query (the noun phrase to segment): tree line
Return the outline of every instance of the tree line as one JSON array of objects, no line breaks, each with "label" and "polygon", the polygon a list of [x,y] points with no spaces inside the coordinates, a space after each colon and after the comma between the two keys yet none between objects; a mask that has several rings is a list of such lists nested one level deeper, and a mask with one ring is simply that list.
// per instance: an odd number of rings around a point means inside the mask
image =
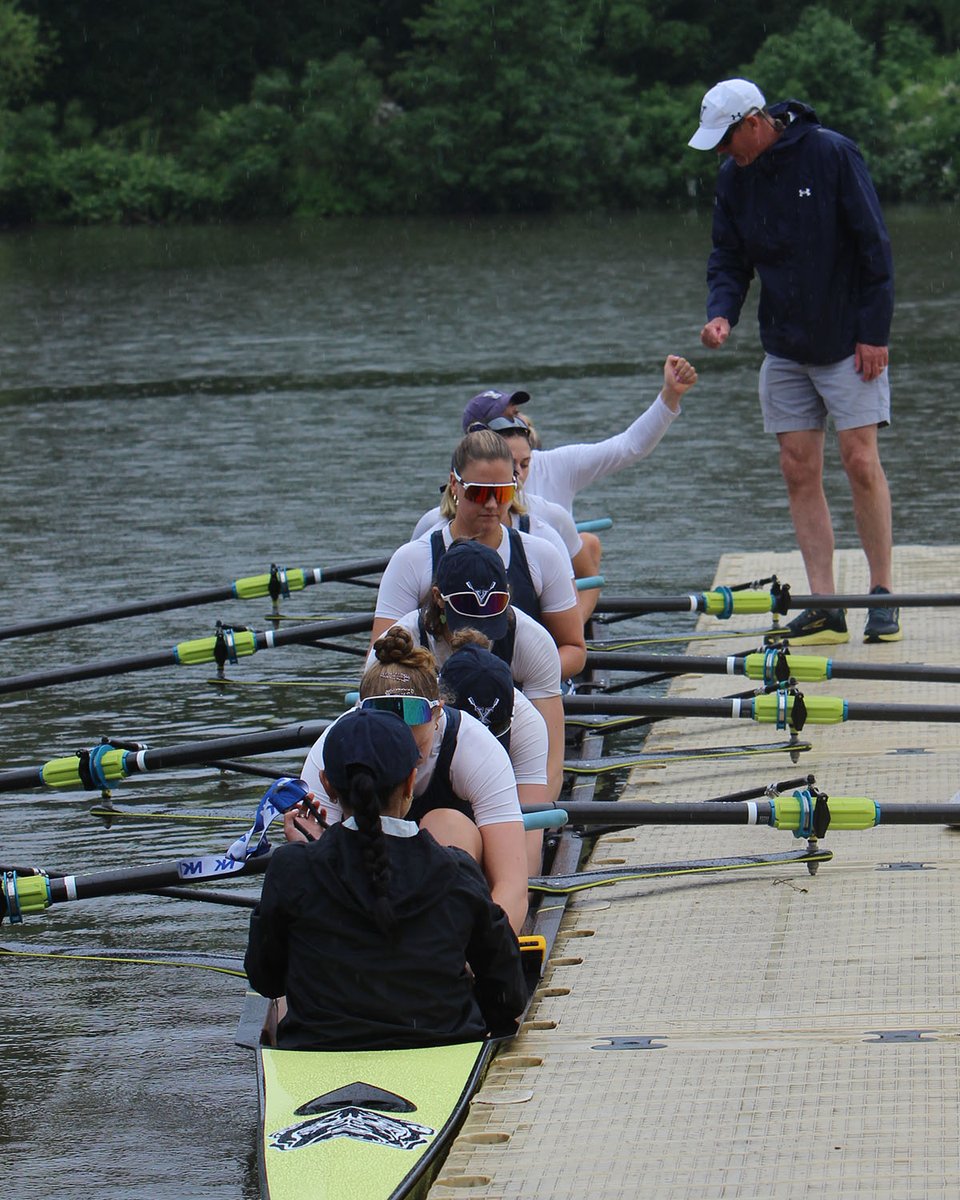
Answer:
[{"label": "tree line", "polygon": [[686,148],[703,92],[720,78],[741,74],[758,82],[770,102],[795,96],[812,104],[823,122],[859,141],[885,199],[956,200],[960,194],[960,1],[843,0],[811,9],[777,0],[760,7],[750,0],[492,0],[166,0],[0,0],[0,224],[199,221],[261,217],[567,210],[680,204],[711,197],[715,158]]}]

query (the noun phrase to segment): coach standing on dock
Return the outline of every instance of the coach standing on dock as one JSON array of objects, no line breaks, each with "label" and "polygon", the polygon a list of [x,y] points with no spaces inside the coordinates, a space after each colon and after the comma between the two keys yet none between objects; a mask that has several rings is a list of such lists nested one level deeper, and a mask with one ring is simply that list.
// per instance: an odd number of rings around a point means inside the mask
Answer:
[{"label": "coach standing on dock", "polygon": [[[893,266],[889,240],[872,180],[855,143],[821,125],[811,107],[792,99],[767,107],[762,91],[747,79],[721,81],[703,96],[699,126],[688,145],[728,156],[718,173],[713,223],[713,246],[708,265],[707,321],[700,339],[710,349],[723,345],[738,319],[755,270],[760,279],[759,327],[765,354],[758,381],[765,431],[777,433],[793,523],[806,568],[811,594],[834,594],[832,522],[823,486],[825,426],[829,414],[837,430],[841,459],[850,484],[858,533],[868,562],[872,593],[889,592],[892,586],[892,511],[888,483],[879,457],[877,430],[889,422],[888,342],[893,306]],[[833,644],[849,640],[844,610],[808,609],[788,624],[792,643]],[[864,633],[865,642],[896,641],[901,635],[897,608],[871,608]]]}]

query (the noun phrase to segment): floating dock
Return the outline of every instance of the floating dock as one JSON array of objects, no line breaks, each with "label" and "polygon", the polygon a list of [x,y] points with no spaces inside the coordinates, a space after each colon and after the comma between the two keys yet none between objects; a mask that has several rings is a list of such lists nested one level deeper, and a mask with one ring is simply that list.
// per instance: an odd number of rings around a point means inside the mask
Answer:
[{"label": "floating dock", "polygon": [[[960,830],[934,825],[883,826],[863,832],[828,832],[822,842],[836,854],[813,878],[804,867],[636,882],[582,892],[571,899],[531,1017],[509,1052],[498,1057],[429,1196],[434,1200],[795,1200],[805,1197],[953,1200],[960,1194]],[[698,800],[809,773],[826,793],[925,803],[948,801],[960,790],[960,730],[955,724],[850,722],[834,726],[808,726],[801,736],[814,746],[795,764],[783,756],[680,763],[634,770],[620,799]],[[804,844],[767,827],[639,827],[599,839],[589,867],[787,850]],[[849,644],[796,650],[848,662],[960,664],[957,610],[927,608],[902,612],[902,642],[863,645],[864,610],[848,612]],[[771,742],[783,737],[773,726],[741,721],[694,719],[653,725],[645,750]],[[894,586],[902,592],[960,592],[960,547],[897,547]],[[960,688],[950,684],[844,680],[804,685],[805,692],[876,702],[959,704]],[[800,556],[795,554],[726,556],[720,563],[717,585],[776,574],[799,594],[807,589]],[[744,677],[690,676],[677,679],[669,694],[716,697],[749,690]],[[868,591],[862,554],[846,550],[837,554],[837,591],[853,595]],[[747,638],[693,643],[690,654],[730,654],[757,647]],[[765,619],[699,620],[703,631],[761,629]]]}]

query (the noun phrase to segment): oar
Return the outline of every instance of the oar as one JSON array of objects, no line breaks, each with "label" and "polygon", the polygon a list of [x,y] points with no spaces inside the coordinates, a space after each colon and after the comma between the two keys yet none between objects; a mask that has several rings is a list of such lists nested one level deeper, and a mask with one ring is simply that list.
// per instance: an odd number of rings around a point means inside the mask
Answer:
[{"label": "oar", "polygon": [[[227,855],[187,859],[109,870],[82,875],[51,876],[31,868],[29,873],[23,873],[21,868],[0,868],[0,922],[6,914],[13,923],[19,923],[25,915],[42,911],[54,904],[130,893],[163,894],[183,898],[182,884],[191,882],[196,885],[218,879],[263,873],[272,857],[273,849],[238,862]],[[524,829],[529,830],[558,828],[567,822],[566,810],[555,805],[527,807],[523,813]],[[211,902],[232,903],[230,899]]]},{"label": "oar", "polygon": [[61,959],[101,963],[114,963],[143,966],[191,967],[246,979],[242,966],[242,959],[235,955],[216,954],[200,952],[157,951],[140,948],[117,949],[113,948],[83,947],[30,948],[8,944],[0,944],[0,957],[16,959]]},{"label": "oar", "polygon": [[52,759],[39,766],[20,768],[0,773],[0,792],[42,787],[77,788],[98,792],[131,775],[189,765],[218,764],[225,758],[278,752],[311,746],[330,724],[328,720],[316,720],[265,731],[244,733],[163,747],[117,748],[105,742],[90,751],[79,751],[68,757]]},{"label": "oar", "polygon": [[639,614],[662,612],[686,612],[712,615],[722,618],[737,614],[784,613],[791,610],[808,608],[953,607],[960,605],[960,594],[949,593],[937,594],[914,593],[811,595],[792,596],[787,586],[769,591],[725,588],[674,596],[632,596],[620,597],[606,596],[599,599],[595,611],[600,613]]},{"label": "oar", "polygon": [[368,614],[339,620],[310,623],[292,629],[261,632],[245,629],[234,630],[218,624],[217,633],[212,636],[179,643],[171,649],[155,653],[87,663],[0,679],[0,693],[20,692],[82,680],[178,665],[217,664],[221,671],[225,664],[265,649],[270,649],[290,644],[309,644],[327,637],[369,631],[374,617]]},{"label": "oar", "polygon": [[768,651],[725,656],[671,655],[613,652],[596,650],[588,651],[586,666],[617,670],[652,670],[670,674],[722,674],[744,677],[766,683],[784,682],[788,677],[801,682],[825,681],[832,679],[882,679],[907,681],[960,682],[960,667],[926,664],[842,663],[820,655],[790,654],[779,648],[772,648]]},{"label": "oar", "polygon": [[582,775],[602,774],[641,766],[656,767],[678,762],[689,762],[701,759],[710,760],[733,758],[754,757],[786,753],[796,762],[801,752],[812,750],[811,743],[792,739],[785,741],[760,745],[742,745],[665,750],[582,759],[569,759],[564,762],[564,771],[571,774]]},{"label": "oar", "polygon": [[[14,923],[19,923],[23,916],[42,911],[54,904],[179,886],[193,878],[199,859],[186,859],[175,861],[115,869],[81,875],[49,876],[43,873],[21,875],[10,872],[0,873],[0,922],[5,915]],[[222,861],[223,876],[235,877],[264,872],[273,852],[268,852],[238,863],[225,857]],[[205,877],[196,879],[197,884],[208,881]]]},{"label": "oar", "polygon": [[227,585],[140,601],[133,601],[94,611],[23,622],[0,629],[0,640],[115,620],[145,614],[232,600],[271,597],[276,605],[281,597],[315,584],[336,581],[351,582],[362,576],[383,572],[390,559],[375,559],[356,562],[330,568],[303,568],[287,569],[273,565],[269,573],[238,579]]},{"label": "oar", "polygon": [[764,825],[809,836],[817,800],[822,798],[829,813],[828,828],[832,831],[869,829],[881,824],[960,824],[960,802],[926,804],[903,802],[885,802],[881,804],[867,797],[851,797],[806,795],[802,792],[768,800],[721,802],[566,801],[558,803],[572,825],[586,827],[597,825]]},{"label": "oar", "polygon": [[827,696],[802,696],[798,693],[776,692],[760,696],[711,699],[671,698],[628,699],[620,697],[570,695],[563,698],[564,711],[568,714],[610,714],[623,717],[640,716],[663,718],[675,716],[741,718],[801,730],[805,724],[835,724],[853,720],[933,722],[960,722],[960,705],[894,704],[858,702]]},{"label": "oar", "polygon": [[258,902],[259,897],[255,895],[199,889],[195,887],[181,887],[172,886],[142,890],[141,894],[163,896],[176,899],[235,907],[254,908]]}]

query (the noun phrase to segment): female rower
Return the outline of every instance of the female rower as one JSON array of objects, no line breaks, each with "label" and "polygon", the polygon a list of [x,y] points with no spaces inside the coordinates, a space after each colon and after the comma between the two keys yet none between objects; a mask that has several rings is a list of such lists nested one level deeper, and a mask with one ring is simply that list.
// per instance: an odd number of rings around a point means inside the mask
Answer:
[{"label": "female rower", "polygon": [[341,807],[346,819],[317,841],[279,846],[268,866],[259,903],[252,914],[244,966],[251,985],[264,996],[286,996],[286,1011],[278,1026],[278,1046],[296,1049],[388,1049],[469,1041],[509,1029],[523,1010],[526,996],[517,941],[502,910],[494,903],[476,863],[462,851],[438,845],[428,832],[405,819],[411,803],[420,751],[408,726],[393,713],[364,710],[349,712],[331,727],[324,748],[322,785]]},{"label": "female rower", "polygon": [[[600,540],[593,534],[582,535],[578,530],[572,514],[560,505],[535,494],[526,492],[525,486],[530,469],[532,452],[532,427],[522,417],[494,417],[488,425],[471,428],[470,433],[485,427],[503,437],[511,451],[518,488],[516,495],[507,512],[505,523],[520,531],[543,537],[552,542],[571,562],[575,579],[594,578],[599,572],[602,553]],[[413,530],[412,541],[456,518],[457,510],[453,494],[448,485],[444,489],[440,504],[422,516]],[[595,587],[577,592],[581,623],[586,624],[593,612],[599,593]]]},{"label": "female rower", "polygon": [[[671,355],[664,361],[663,386],[656,400],[624,431],[600,442],[569,444],[549,450],[533,449],[525,493],[539,495],[560,505],[571,513],[575,497],[588,485],[608,475],[645,458],[655,449],[680,412],[680,399],[697,381],[697,371],[684,357]],[[527,392],[512,393],[490,390],[472,399],[463,410],[463,431],[478,424],[487,425],[497,417],[515,418],[520,414],[517,405],[529,399]]]},{"label": "female rower", "polygon": [[547,630],[511,604],[506,569],[500,556],[482,543],[462,540],[454,542],[438,562],[436,580],[423,607],[405,614],[396,622],[433,653],[441,667],[452,652],[454,634],[467,627],[477,629],[491,640],[493,652],[509,665],[515,684],[539,712],[546,726],[548,739],[547,780],[549,799],[558,798],[563,783],[564,725],[559,652]]},{"label": "female rower", "polygon": [[586,650],[580,612],[569,566],[546,540],[511,529],[504,524],[507,510],[517,491],[511,449],[499,435],[486,430],[466,435],[455,449],[448,483],[456,513],[450,523],[417,540],[404,544],[394,553],[381,579],[371,639],[375,640],[390,624],[427,601],[440,558],[455,539],[473,539],[497,551],[507,568],[513,605],[536,618],[548,629],[558,647],[564,678],[576,675],[584,666]]},{"label": "female rower", "polygon": [[[495,900],[503,907],[518,933],[526,915],[528,900],[526,846],[516,778],[511,760],[501,743],[473,715],[443,706],[440,694],[435,660],[429,650],[415,645],[409,631],[392,629],[374,645],[375,658],[366,671],[360,685],[360,708],[395,712],[409,724],[420,753],[410,816],[443,844],[455,845],[468,852],[481,865]],[[328,728],[310,750],[301,770],[301,779],[324,811],[327,823],[340,821],[340,807],[324,787],[321,773]],[[536,728],[533,733],[532,765],[520,757],[530,742],[529,730],[515,747],[526,782],[535,783],[545,778],[536,760]],[[284,822],[288,838],[297,838],[296,828],[318,837],[320,829],[305,812]]]},{"label": "female rower", "polygon": [[[545,722],[530,702],[515,686],[510,667],[491,651],[490,639],[473,628],[463,628],[452,636],[450,657],[446,659],[439,676],[441,698],[452,707],[475,716],[501,743],[509,754],[517,783],[518,796],[522,807],[547,804],[549,797],[547,782],[548,737]],[[541,830],[528,830],[525,834],[528,874],[538,875],[542,867],[543,836]]]}]

